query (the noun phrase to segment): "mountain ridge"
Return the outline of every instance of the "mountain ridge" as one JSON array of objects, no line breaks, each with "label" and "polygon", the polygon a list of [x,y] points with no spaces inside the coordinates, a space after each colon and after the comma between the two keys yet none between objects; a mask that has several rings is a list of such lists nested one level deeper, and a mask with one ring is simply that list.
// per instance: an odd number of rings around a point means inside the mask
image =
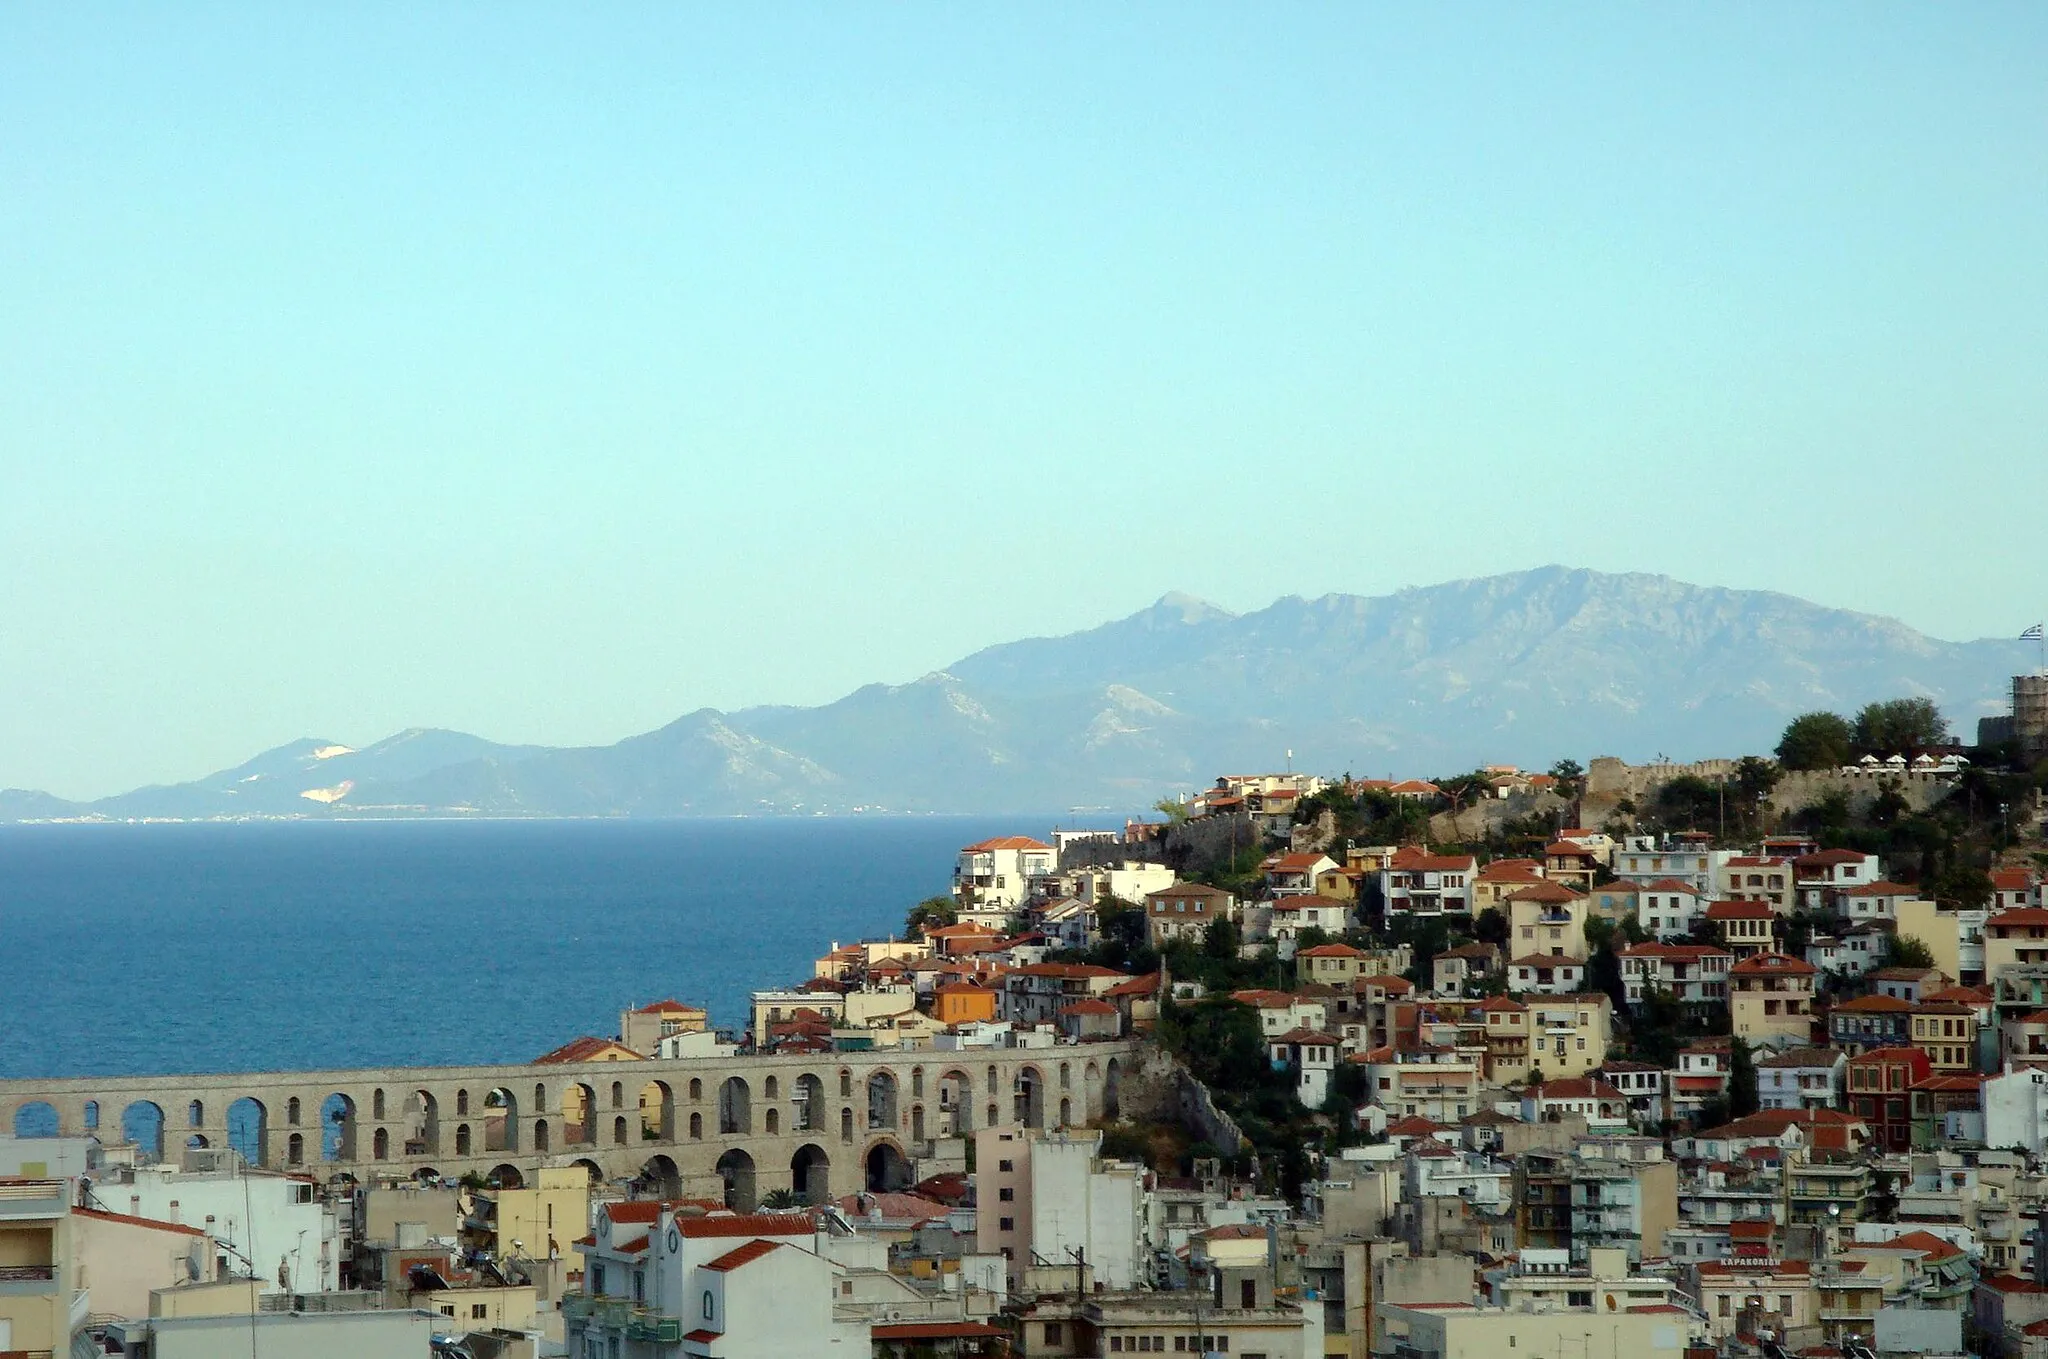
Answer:
[{"label": "mountain ridge", "polygon": [[662,816],[869,810],[1011,812],[1080,804],[1135,808],[1227,769],[1277,766],[1287,750],[1329,772],[1442,773],[1502,759],[1539,766],[1561,756],[1746,753],[1767,750],[1790,715],[1906,694],[1933,696],[1966,739],[1977,717],[2001,711],[2010,676],[2028,663],[2018,641],[1941,641],[1884,616],[1826,607],[1783,593],[1693,585],[1665,576],[1553,566],[1368,595],[1287,596],[1242,615],[1176,591],[1129,615],[1075,633],[997,643],[903,684],[868,683],[825,705],[702,709],[604,747],[507,746],[464,733],[413,727],[359,750],[320,740],[296,741],[204,778],[77,804],[22,790],[0,791],[0,819],[415,815]]}]

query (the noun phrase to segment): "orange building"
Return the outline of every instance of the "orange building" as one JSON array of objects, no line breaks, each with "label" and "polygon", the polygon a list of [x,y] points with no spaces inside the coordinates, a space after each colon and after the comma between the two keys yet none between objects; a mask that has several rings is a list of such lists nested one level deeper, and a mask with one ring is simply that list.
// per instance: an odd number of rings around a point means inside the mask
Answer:
[{"label": "orange building", "polygon": [[954,983],[937,986],[934,991],[933,1017],[942,1025],[951,1025],[996,1020],[999,997],[993,989],[969,983]]}]

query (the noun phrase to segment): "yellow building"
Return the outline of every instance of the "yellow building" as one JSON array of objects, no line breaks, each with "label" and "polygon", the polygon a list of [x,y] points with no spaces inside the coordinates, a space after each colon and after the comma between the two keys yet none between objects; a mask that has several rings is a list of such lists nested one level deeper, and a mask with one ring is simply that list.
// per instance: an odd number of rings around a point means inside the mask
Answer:
[{"label": "yellow building", "polygon": [[621,1013],[619,1041],[628,1049],[644,1056],[654,1056],[662,1038],[679,1033],[704,1031],[708,1026],[708,1014],[704,1008],[669,999]]},{"label": "yellow building", "polygon": [[1764,952],[1738,961],[1729,971],[1729,991],[1732,1033],[1752,1043],[1780,1047],[1806,1042],[1811,1038],[1813,989],[1817,969],[1803,961],[1781,953]]},{"label": "yellow building", "polygon": [[1928,949],[1933,967],[1949,977],[1966,980],[1962,962],[1962,952],[1966,930],[1964,920],[1955,911],[1942,911],[1934,901],[1911,899],[1896,903],[1896,932],[1901,937],[1916,939]]},{"label": "yellow building", "polygon": [[1298,951],[1295,956],[1298,981],[1304,985],[1326,985],[1348,988],[1356,977],[1368,974],[1363,970],[1368,959],[1365,952],[1341,943],[1329,943]]},{"label": "yellow building", "polygon": [[1487,1058],[1486,1079],[1498,1085],[1519,1084],[1527,1080],[1532,1070],[1540,1070],[1546,1080],[1584,1076],[1605,1062],[1611,1035],[1611,1003],[1607,995],[1596,993],[1558,996],[1530,996],[1517,1000],[1496,996],[1476,1007],[1483,1019]]},{"label": "yellow building", "polygon": [[1926,1053],[1935,1073],[1961,1073],[1975,1070],[1979,1019],[1969,1006],[1955,1001],[1931,1000],[1915,1006],[1911,1016],[1911,1044]]},{"label": "yellow building", "polygon": [[587,1170],[580,1166],[538,1169],[533,1186],[495,1191],[497,1253],[502,1257],[518,1255],[543,1260],[554,1254],[570,1257],[572,1243],[590,1231],[590,1182]]},{"label": "yellow building", "polygon": [[1561,882],[1546,882],[1514,892],[1506,898],[1509,914],[1510,934],[1506,952],[1513,960],[1533,955],[1563,957],[1584,961],[1589,955],[1583,930],[1589,903],[1585,894]]}]

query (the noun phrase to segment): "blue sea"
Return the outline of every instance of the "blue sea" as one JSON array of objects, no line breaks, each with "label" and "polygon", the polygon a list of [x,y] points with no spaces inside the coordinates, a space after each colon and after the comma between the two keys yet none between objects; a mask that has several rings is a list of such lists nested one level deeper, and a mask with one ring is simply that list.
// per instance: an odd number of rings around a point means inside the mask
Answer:
[{"label": "blue sea", "polygon": [[622,1008],[668,997],[710,1005],[715,1024],[742,1026],[749,990],[808,979],[811,960],[834,942],[899,932],[908,906],[948,889],[958,847],[995,834],[1045,834],[1053,817],[907,817],[636,821],[543,821],[0,826],[0,1075],[40,1077],[527,1061],[581,1034],[613,1035]]}]

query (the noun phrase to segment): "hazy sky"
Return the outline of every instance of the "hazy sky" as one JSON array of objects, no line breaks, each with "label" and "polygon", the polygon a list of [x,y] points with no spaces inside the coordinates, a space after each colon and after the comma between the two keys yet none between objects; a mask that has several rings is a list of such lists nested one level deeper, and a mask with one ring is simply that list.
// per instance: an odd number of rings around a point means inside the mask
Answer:
[{"label": "hazy sky", "polygon": [[608,741],[703,705],[827,701],[863,681],[908,679],[990,642],[1092,625],[1180,588],[1244,610],[1286,593],[1371,592],[1558,561],[1784,591],[1897,616],[1941,636],[2010,635],[2048,609],[2048,6],[1861,5],[814,6],[8,6],[0,10],[0,783],[87,796],[196,775],[305,734],[362,744],[414,723],[552,743]]}]

